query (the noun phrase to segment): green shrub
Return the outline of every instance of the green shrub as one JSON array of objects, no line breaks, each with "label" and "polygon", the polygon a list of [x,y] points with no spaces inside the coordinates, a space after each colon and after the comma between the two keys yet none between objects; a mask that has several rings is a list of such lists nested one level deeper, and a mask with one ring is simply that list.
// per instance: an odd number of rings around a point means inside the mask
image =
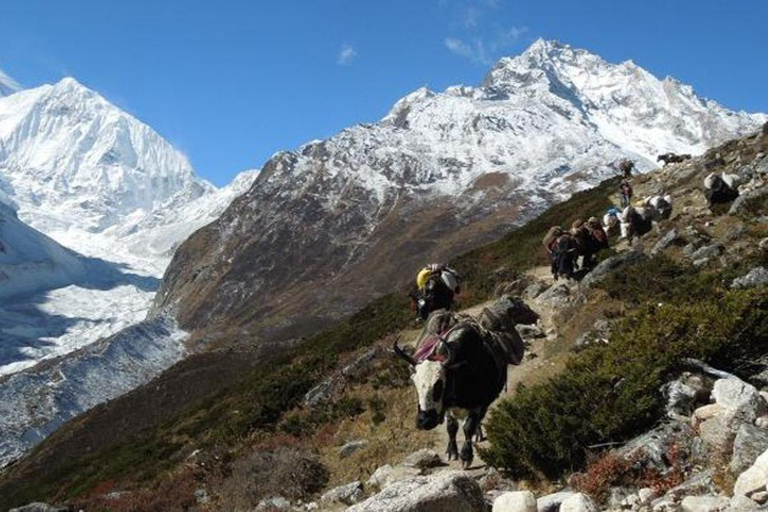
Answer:
[{"label": "green shrub", "polygon": [[628,439],[651,427],[663,414],[663,401],[659,387],[681,370],[681,359],[689,357],[705,360],[726,369],[733,369],[743,361],[768,350],[768,293],[756,291],[732,291],[720,296],[713,294],[698,302],[679,302],[660,306],[648,305],[617,324],[609,344],[590,348],[574,357],[562,374],[543,384],[519,389],[515,397],[503,401],[490,414],[486,427],[491,446],[484,454],[484,460],[515,478],[559,477],[566,473],[583,467],[589,446]]}]

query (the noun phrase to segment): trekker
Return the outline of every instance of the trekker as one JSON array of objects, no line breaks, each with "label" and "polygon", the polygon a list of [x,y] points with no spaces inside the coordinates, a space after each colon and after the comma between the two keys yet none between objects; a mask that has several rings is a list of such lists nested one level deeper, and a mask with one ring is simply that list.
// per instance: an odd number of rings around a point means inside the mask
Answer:
[{"label": "trekker", "polygon": [[552,226],[548,231],[542,241],[542,244],[546,251],[550,264],[553,277],[557,280],[558,276],[557,262],[555,257],[556,243],[558,239],[563,233],[562,227],[558,226]]},{"label": "trekker", "polygon": [[623,209],[630,205],[631,197],[632,199],[633,191],[631,185],[627,179],[623,179],[621,183],[619,189],[621,196],[621,205]]},{"label": "trekker", "polygon": [[554,257],[555,262],[553,266],[556,270],[554,275],[556,281],[561,275],[567,279],[574,279],[574,273],[577,268],[576,260],[578,256],[578,247],[576,241],[570,232],[563,232],[558,238],[555,246]]},{"label": "trekker", "polygon": [[633,169],[635,165],[634,161],[627,159],[623,159],[619,164],[619,169],[622,173],[623,178],[627,179],[631,178]]},{"label": "trekker", "polygon": [[415,300],[418,315],[422,320],[426,320],[430,313],[439,309],[449,310],[453,304],[455,295],[460,292],[460,278],[457,272],[445,264],[431,264],[422,268],[418,273],[416,278],[417,290],[416,294],[412,296]]},{"label": "trekker", "polygon": [[586,224],[589,235],[589,250],[584,254],[583,261],[583,266],[587,269],[593,269],[597,264],[596,254],[601,250],[609,247],[607,234],[603,228],[599,220],[595,217],[591,217]]},{"label": "trekker", "polygon": [[615,236],[619,234],[619,224],[620,224],[618,216],[620,212],[616,207],[612,206],[607,211],[603,218],[604,230],[608,235]]}]

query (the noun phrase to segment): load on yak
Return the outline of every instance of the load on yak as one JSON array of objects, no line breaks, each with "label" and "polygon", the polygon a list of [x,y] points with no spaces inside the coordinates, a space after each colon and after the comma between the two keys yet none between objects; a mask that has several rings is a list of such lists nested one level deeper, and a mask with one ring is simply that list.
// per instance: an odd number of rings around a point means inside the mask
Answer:
[{"label": "load on yak", "polygon": [[[410,365],[418,397],[416,427],[422,430],[431,430],[445,421],[449,438],[447,449],[448,459],[460,459],[464,468],[470,467],[474,456],[472,442],[489,407],[505,387],[507,379],[507,365],[521,363],[524,352],[524,342],[515,328],[515,324],[535,324],[540,317],[519,298],[504,296],[489,308],[485,308],[477,318],[443,309],[432,312],[427,320],[413,356],[407,353],[394,341],[394,353]],[[459,419],[463,419],[464,442],[459,452],[456,438],[459,426]]]},{"label": "load on yak", "polygon": [[705,196],[707,200],[707,206],[710,208],[715,204],[727,203],[733,201],[739,196],[738,185],[738,177],[735,175],[724,173],[721,176],[711,173],[704,179],[704,186]]}]

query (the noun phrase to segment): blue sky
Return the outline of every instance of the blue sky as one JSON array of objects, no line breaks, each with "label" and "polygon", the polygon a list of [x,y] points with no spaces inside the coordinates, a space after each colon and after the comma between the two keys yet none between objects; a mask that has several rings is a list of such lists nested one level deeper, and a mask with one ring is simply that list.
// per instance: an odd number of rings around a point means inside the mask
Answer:
[{"label": "blue sky", "polygon": [[269,2],[256,0],[5,0],[0,8],[0,68],[28,88],[71,75],[152,126],[188,155],[199,174],[218,185],[226,184],[238,171],[261,166],[277,150],[294,148],[311,139],[327,137],[354,123],[378,121],[398,98],[423,85],[439,91],[452,84],[477,84],[498,57],[520,53],[536,38],[556,39],[594,52],[615,63],[629,58],[658,76],[671,75],[694,86],[698,93],[734,109],[768,112],[768,74],[764,54],[768,0],[641,0],[527,1],[501,0],[286,0]]}]

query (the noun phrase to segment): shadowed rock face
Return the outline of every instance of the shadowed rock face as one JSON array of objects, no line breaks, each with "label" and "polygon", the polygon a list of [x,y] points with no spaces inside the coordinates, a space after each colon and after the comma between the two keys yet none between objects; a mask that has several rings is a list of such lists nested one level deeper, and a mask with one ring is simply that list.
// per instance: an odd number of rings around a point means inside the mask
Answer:
[{"label": "shadowed rock face", "polygon": [[[522,206],[529,214],[536,210],[512,189],[513,180],[495,177],[482,193],[483,200],[473,200],[468,193],[452,198],[435,196],[403,186],[391,186],[381,193],[351,179],[328,176],[321,161],[314,158],[303,164],[311,169],[296,174],[294,154],[283,154],[269,162],[251,190],[234,202],[220,219],[197,232],[179,248],[165,276],[154,308],[174,307],[182,326],[204,330],[225,322],[228,328],[246,328],[260,338],[278,341],[304,335],[358,309],[378,295],[392,290],[393,285],[410,280],[416,269],[426,261],[450,259],[451,255],[496,237],[508,230],[519,219]],[[462,203],[472,202],[488,211],[473,218],[465,217]]]}]

